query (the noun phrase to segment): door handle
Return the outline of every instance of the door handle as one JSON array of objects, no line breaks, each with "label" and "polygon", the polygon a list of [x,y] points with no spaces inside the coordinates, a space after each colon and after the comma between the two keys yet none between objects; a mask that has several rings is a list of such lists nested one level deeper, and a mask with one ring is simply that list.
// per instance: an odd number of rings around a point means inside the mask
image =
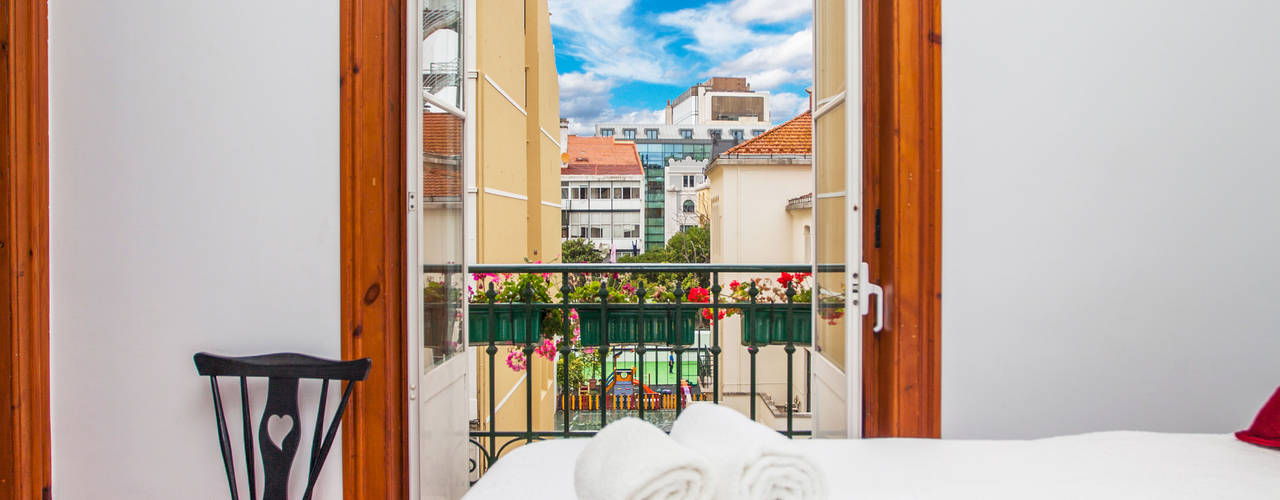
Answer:
[{"label": "door handle", "polygon": [[858,294],[858,302],[861,315],[866,315],[870,313],[870,300],[872,295],[876,295],[876,300],[875,319],[873,327],[873,332],[878,332],[882,331],[886,314],[884,305],[885,301],[884,291],[882,287],[869,281],[869,266],[866,262],[860,263],[859,272],[856,277]]}]

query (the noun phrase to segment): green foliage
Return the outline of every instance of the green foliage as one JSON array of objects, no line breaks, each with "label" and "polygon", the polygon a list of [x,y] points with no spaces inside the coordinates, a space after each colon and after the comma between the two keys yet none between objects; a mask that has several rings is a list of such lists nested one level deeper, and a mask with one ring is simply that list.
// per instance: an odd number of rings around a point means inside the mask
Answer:
[{"label": "green foliage", "polygon": [[[570,390],[574,391],[586,383],[585,373],[599,373],[601,358],[600,351],[594,351],[590,353],[574,352],[569,353],[568,373]],[[556,382],[558,388],[562,388],[565,380],[565,363],[562,361],[555,364],[557,368]]]},{"label": "green foliage", "polygon": [[672,236],[664,248],[671,262],[694,263],[710,263],[710,236],[709,231],[706,227],[698,226],[686,229]]},{"label": "green foliage", "polygon": [[562,244],[562,253],[561,260],[565,263],[602,263],[605,257],[603,252],[588,240],[579,238],[565,240]]}]

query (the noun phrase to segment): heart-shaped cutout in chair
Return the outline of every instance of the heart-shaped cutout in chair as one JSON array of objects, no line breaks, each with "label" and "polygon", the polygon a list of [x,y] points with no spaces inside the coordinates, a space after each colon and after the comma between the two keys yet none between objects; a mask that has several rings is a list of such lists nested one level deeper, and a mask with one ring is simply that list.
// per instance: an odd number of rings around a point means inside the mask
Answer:
[{"label": "heart-shaped cutout in chair", "polygon": [[283,440],[294,427],[294,421],[291,415],[272,415],[268,418],[267,425],[267,432],[269,440],[279,449],[283,449]]}]

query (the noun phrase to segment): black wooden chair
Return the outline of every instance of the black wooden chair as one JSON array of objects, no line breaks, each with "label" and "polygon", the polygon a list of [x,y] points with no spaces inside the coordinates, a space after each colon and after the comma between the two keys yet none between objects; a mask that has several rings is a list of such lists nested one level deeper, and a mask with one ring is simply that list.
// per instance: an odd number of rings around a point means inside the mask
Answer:
[{"label": "black wooden chair", "polygon": [[[253,426],[251,421],[247,377],[268,378],[266,402],[258,428],[258,444],[262,457],[264,478],[262,500],[286,500],[291,466],[295,457],[300,439],[298,390],[300,379],[320,379],[322,383],[316,420],[314,428],[306,489],[302,498],[310,500],[322,466],[335,438],[339,424],[355,383],[365,379],[371,366],[371,360],[333,361],[295,353],[281,353],[242,357],[226,357],[197,352],[193,359],[199,374],[210,378],[220,449],[233,500],[239,500],[235,469],[226,417],[224,413],[217,377],[238,377],[240,382],[244,447],[249,499],[258,500],[256,488]],[[330,380],[347,381],[333,419],[329,425],[325,426],[325,408]],[[288,420],[290,427],[279,443],[273,442],[267,429],[273,417]]]}]

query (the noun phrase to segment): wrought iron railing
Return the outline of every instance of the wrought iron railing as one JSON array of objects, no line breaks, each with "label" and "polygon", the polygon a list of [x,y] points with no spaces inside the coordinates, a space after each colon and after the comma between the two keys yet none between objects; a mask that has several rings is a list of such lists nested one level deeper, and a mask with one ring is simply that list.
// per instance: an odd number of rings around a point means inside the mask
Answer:
[{"label": "wrought iron railing", "polygon": [[[547,289],[537,291],[526,283],[519,291],[497,290],[492,281],[475,280],[485,288],[473,291],[468,319],[470,346],[477,348],[485,362],[487,393],[481,402],[485,425],[473,425],[470,442],[477,448],[472,469],[479,474],[513,446],[547,438],[589,437],[621,412],[644,419],[647,413],[669,411],[677,417],[690,401],[722,402],[721,371],[724,340],[721,320],[727,312],[743,315],[741,336],[733,340],[745,347],[749,370],[747,415],[756,420],[759,404],[768,403],[773,414],[785,413],[785,426],[778,431],[789,437],[811,435],[811,430],[795,428],[795,416],[801,412],[796,398],[795,351],[812,343],[810,304],[796,300],[802,282],[812,268],[806,265],[635,264],[534,264],[530,265],[471,265],[472,276],[538,276]],[[522,355],[526,375],[536,363],[560,363],[555,401],[557,430],[537,429],[534,424],[534,383],[525,380],[524,425],[513,429],[499,428],[495,373],[502,361],[498,359],[499,345],[512,350]],[[777,348],[786,355],[786,404],[772,405],[771,398],[757,391],[757,359],[763,349]],[[676,385],[673,395],[646,392],[646,353],[668,350]],[[638,380],[637,394],[610,394],[605,382],[622,372],[609,373],[606,361],[611,349],[628,352],[636,357],[629,380]],[[601,362],[595,388],[571,387],[571,356],[585,356],[591,349]],[[798,273],[782,287],[773,285],[766,302],[755,280],[722,284],[722,272],[763,278],[763,273]],[[685,389],[685,353],[696,356],[698,393]],[[664,276],[675,288],[662,290],[667,301],[655,301],[654,290],[644,289],[653,276]],[[646,277],[619,302],[616,287],[620,274],[625,277]],[[693,302],[684,283],[694,281],[704,287]],[[581,329],[577,347],[570,341],[575,313]],[[558,330],[560,342],[547,344],[548,323]],[[580,287],[590,290],[598,288],[586,301]],[[583,428],[581,417],[588,419],[594,428]],[[809,401],[806,379],[804,401]],[[805,352],[804,369],[810,365]]]}]

